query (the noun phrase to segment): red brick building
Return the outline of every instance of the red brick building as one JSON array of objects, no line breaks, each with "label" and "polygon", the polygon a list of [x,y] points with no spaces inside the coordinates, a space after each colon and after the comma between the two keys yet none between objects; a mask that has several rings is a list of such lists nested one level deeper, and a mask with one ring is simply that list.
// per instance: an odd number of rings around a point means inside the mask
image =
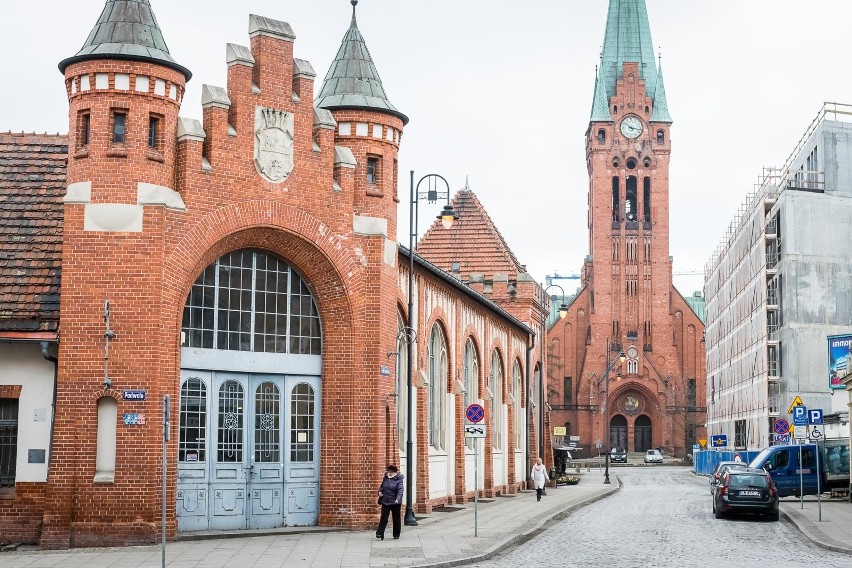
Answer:
[{"label": "red brick building", "polygon": [[[172,411],[165,478],[167,533],[316,524],[365,529],[376,522],[375,489],[386,464],[412,465],[414,511],[471,499],[476,486],[486,495],[515,492],[523,483],[546,417],[528,412],[527,396],[534,369],[541,369],[533,329],[542,297],[513,270],[486,287],[469,286],[415,254],[414,314],[407,313],[409,251],[397,245],[397,155],[407,118],[390,103],[354,16],[317,96],[311,64],[293,57],[294,32],[288,23],[253,15],[249,19],[250,46],[227,44],[227,87],[203,85],[203,122],[178,116],[189,72],[169,52],[148,0],[109,0],[81,51],[61,62],[69,103],[68,136],[0,135],[0,540],[38,542],[45,548],[154,542],[160,532],[164,405]],[[477,481],[471,443],[463,435],[463,409],[473,401],[486,405],[490,433],[480,448]],[[413,388],[407,388],[407,350],[414,349]],[[406,430],[408,400],[414,412],[413,432]],[[416,330],[417,343],[406,343],[408,325]],[[408,436],[414,440],[413,456],[405,455]]]},{"label": "red brick building", "polygon": [[[669,248],[669,162],[672,148],[671,125],[661,68],[656,64],[644,0],[612,1],[610,6],[590,121],[586,134],[586,156],[589,175],[588,208],[589,252],[582,270],[582,288],[569,307],[568,315],[548,330],[547,385],[553,426],[565,426],[569,436],[578,436],[582,447],[622,447],[639,453],[653,447],[681,456],[706,432],[704,326],[672,284],[672,261]],[[605,400],[607,369],[622,351],[625,355],[624,363],[615,362],[609,373],[609,401]],[[608,422],[611,439],[605,441]]]}]

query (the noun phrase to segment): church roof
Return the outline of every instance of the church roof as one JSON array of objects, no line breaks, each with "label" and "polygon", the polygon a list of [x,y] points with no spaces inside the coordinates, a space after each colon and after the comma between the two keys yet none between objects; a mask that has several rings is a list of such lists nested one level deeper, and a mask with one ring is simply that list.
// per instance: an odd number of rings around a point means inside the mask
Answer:
[{"label": "church roof", "polygon": [[357,25],[355,10],[358,0],[352,0],[353,13],[350,27],[344,36],[338,52],[327,73],[321,91],[314,101],[314,106],[331,110],[340,109],[360,109],[384,112],[400,118],[404,124],[408,124],[408,117],[402,113],[389,101],[380,78],[365,41]]},{"label": "church roof", "polygon": [[63,73],[68,66],[77,62],[96,59],[112,59],[146,61],[173,69],[181,73],[189,80],[192,75],[190,71],[177,63],[170,54],[150,4],[150,0],[108,0],[99,18],[80,51],[75,55],[60,62],[59,69]]},{"label": "church roof", "polygon": [[[658,121],[671,122],[664,93],[658,101],[658,87],[663,83],[655,62],[653,45],[645,0],[610,0],[598,82],[603,83],[599,88],[596,84],[591,122],[597,120],[595,110],[602,106],[608,108],[609,98],[615,94],[616,86],[625,62],[638,62],[641,79],[645,81],[646,93],[653,98],[655,107],[661,104],[660,117],[669,117]],[[608,114],[606,120],[611,120]]]},{"label": "church roof", "polygon": [[[526,266],[522,266],[472,190],[466,188],[457,192],[451,202],[458,218],[450,229],[444,229],[439,219],[434,222],[417,245],[416,252],[431,263],[445,271],[455,274],[463,281],[467,281],[472,273],[490,276],[495,274],[518,275],[526,272]],[[459,263],[459,270],[453,270],[453,263]]]},{"label": "church roof", "polygon": [[0,332],[34,332],[57,331],[59,315],[60,273],[64,211],[62,200],[66,186],[67,135],[50,135],[0,133]]}]

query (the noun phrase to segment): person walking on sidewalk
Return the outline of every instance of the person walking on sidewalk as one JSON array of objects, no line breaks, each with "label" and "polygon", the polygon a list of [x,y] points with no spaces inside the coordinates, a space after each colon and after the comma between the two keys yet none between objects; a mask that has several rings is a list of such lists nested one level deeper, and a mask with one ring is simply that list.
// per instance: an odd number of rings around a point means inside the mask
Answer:
[{"label": "person walking on sidewalk", "polygon": [[404,494],[403,474],[399,473],[397,467],[391,464],[387,466],[386,473],[378,490],[378,499],[377,503],[381,506],[381,514],[375,537],[383,541],[389,514],[391,515],[393,526],[393,538],[398,540],[401,530],[400,513],[401,505]]},{"label": "person walking on sidewalk", "polygon": [[549,477],[546,468],[543,464],[541,458],[537,458],[536,462],[531,471],[531,476],[533,480],[537,496],[537,501],[540,501],[544,490],[545,484],[549,479]]}]

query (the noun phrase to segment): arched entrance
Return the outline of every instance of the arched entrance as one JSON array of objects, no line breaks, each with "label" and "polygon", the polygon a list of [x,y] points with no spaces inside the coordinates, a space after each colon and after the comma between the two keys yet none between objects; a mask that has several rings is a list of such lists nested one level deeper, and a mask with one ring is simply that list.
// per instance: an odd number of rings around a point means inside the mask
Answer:
[{"label": "arched entrance", "polygon": [[652,447],[652,423],[650,418],[646,415],[642,415],[636,418],[634,426],[634,432],[635,452],[644,452]]},{"label": "arched entrance", "polygon": [[193,285],[185,304],[182,327],[181,372],[178,439],[178,473],[176,513],[179,531],[244,529],[317,524],[322,341],[319,317],[312,294],[300,276],[285,261],[265,252],[245,248],[226,254],[207,267]]},{"label": "arched entrance", "polygon": [[626,450],[628,442],[628,426],[627,419],[622,415],[616,415],[611,419],[610,426],[610,448],[623,448]]}]

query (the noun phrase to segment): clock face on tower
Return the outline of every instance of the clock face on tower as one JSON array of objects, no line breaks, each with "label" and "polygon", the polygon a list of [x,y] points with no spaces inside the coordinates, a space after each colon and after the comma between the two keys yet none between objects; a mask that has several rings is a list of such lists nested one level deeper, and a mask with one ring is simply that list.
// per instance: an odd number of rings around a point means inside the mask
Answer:
[{"label": "clock face on tower", "polygon": [[622,120],[620,127],[621,132],[627,139],[635,139],[642,133],[643,129],[642,121],[637,116],[628,116]]}]

